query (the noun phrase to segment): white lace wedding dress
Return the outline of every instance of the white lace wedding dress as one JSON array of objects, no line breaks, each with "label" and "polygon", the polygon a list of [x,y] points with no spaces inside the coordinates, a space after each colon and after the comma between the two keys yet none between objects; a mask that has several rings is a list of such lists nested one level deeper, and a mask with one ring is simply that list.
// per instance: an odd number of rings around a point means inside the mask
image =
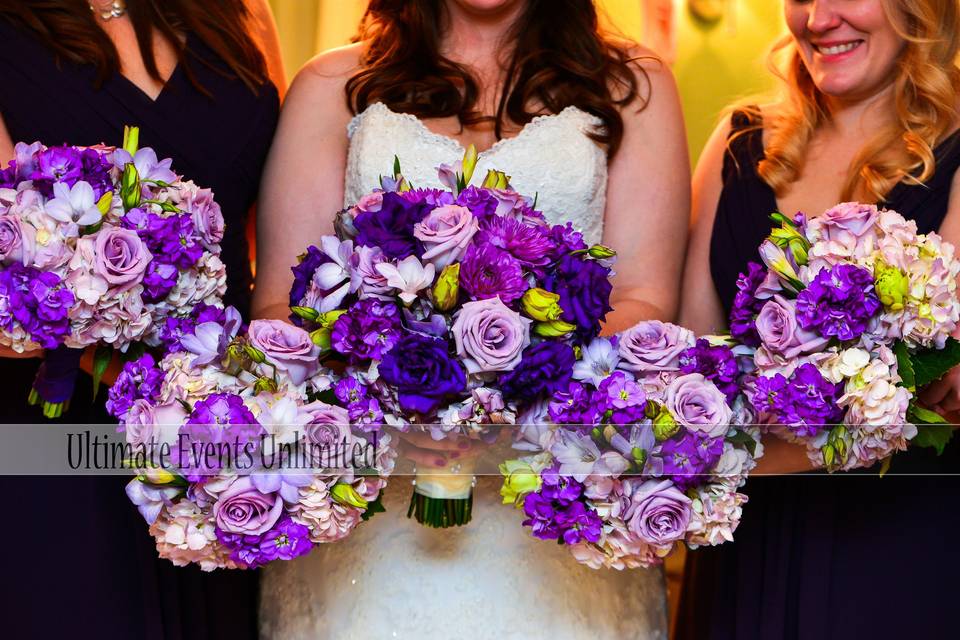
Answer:
[{"label": "white lace wedding dress", "polygon": [[[534,539],[521,524],[523,513],[500,503],[500,476],[480,476],[474,491],[473,521],[464,527],[438,530],[426,528],[405,516],[412,486],[409,477],[393,477],[383,496],[387,510],[361,526],[345,541],[326,545],[295,561],[273,564],[263,571],[260,614],[262,637],[276,640],[397,638],[450,640],[454,638],[663,639],[667,636],[664,580],[661,570],[593,570],[578,564],[561,545]],[[571,221],[590,244],[601,241],[607,174],[606,153],[584,134],[598,121],[574,107],[555,115],[538,117],[513,138],[503,140],[480,155],[474,179],[480,181],[490,167],[512,175],[511,184],[523,194],[538,194],[538,206],[552,223]],[[394,155],[400,158],[403,175],[417,187],[440,187],[435,167],[460,160],[464,150],[457,141],[431,132],[417,118],[374,104],[352,120],[344,202],[349,205],[378,185],[379,176],[391,171]]]}]

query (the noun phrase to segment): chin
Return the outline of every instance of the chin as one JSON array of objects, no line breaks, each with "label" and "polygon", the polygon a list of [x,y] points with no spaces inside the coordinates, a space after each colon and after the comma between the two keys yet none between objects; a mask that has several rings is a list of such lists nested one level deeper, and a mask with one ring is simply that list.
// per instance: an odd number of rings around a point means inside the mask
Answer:
[{"label": "chin", "polygon": [[495,13],[515,6],[522,3],[525,0],[451,0],[456,4],[468,11],[478,13]]}]

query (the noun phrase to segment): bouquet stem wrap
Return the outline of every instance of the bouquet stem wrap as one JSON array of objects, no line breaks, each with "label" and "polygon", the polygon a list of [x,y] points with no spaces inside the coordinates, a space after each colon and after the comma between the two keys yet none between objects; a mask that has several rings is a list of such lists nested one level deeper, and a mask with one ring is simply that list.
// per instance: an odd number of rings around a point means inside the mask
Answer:
[{"label": "bouquet stem wrap", "polygon": [[465,525],[470,522],[472,515],[473,465],[469,465],[469,470],[463,467],[456,473],[417,473],[407,517],[413,517],[420,523],[433,528],[446,528]]},{"label": "bouquet stem wrap", "polygon": [[50,418],[60,417],[69,406],[69,402],[73,393],[84,349],[69,348],[62,345],[54,349],[47,351],[43,362],[38,371],[29,396],[29,404],[34,405],[41,405],[44,416]]}]

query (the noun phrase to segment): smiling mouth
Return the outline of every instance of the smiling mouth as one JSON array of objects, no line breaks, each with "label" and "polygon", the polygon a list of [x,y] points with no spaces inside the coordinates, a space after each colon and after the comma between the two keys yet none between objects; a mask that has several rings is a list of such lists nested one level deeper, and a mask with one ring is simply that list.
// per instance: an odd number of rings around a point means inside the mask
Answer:
[{"label": "smiling mouth", "polygon": [[863,40],[857,40],[849,42],[834,44],[827,46],[813,44],[814,50],[823,55],[837,55],[851,51],[863,44]]}]

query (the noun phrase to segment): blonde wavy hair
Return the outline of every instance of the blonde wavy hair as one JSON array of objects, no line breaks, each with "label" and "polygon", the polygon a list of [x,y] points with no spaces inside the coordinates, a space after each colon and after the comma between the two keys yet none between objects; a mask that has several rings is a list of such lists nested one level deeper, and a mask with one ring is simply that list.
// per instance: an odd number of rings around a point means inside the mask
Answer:
[{"label": "blonde wavy hair", "polygon": [[[842,195],[843,200],[870,198],[881,202],[898,183],[922,184],[933,175],[935,168],[934,148],[954,129],[958,117],[957,101],[960,96],[960,68],[957,63],[960,46],[960,0],[881,0],[886,13],[906,45],[897,64],[893,86],[894,112],[891,122],[865,143],[850,165]],[[758,173],[779,195],[799,177],[813,133],[830,118],[825,97],[816,87],[806,68],[793,38],[789,34],[774,44],[768,60],[775,74],[784,84],[774,108],[763,110],[763,125],[767,130],[765,156],[758,166]],[[760,122],[761,113],[755,99],[739,106],[756,122]]]}]

